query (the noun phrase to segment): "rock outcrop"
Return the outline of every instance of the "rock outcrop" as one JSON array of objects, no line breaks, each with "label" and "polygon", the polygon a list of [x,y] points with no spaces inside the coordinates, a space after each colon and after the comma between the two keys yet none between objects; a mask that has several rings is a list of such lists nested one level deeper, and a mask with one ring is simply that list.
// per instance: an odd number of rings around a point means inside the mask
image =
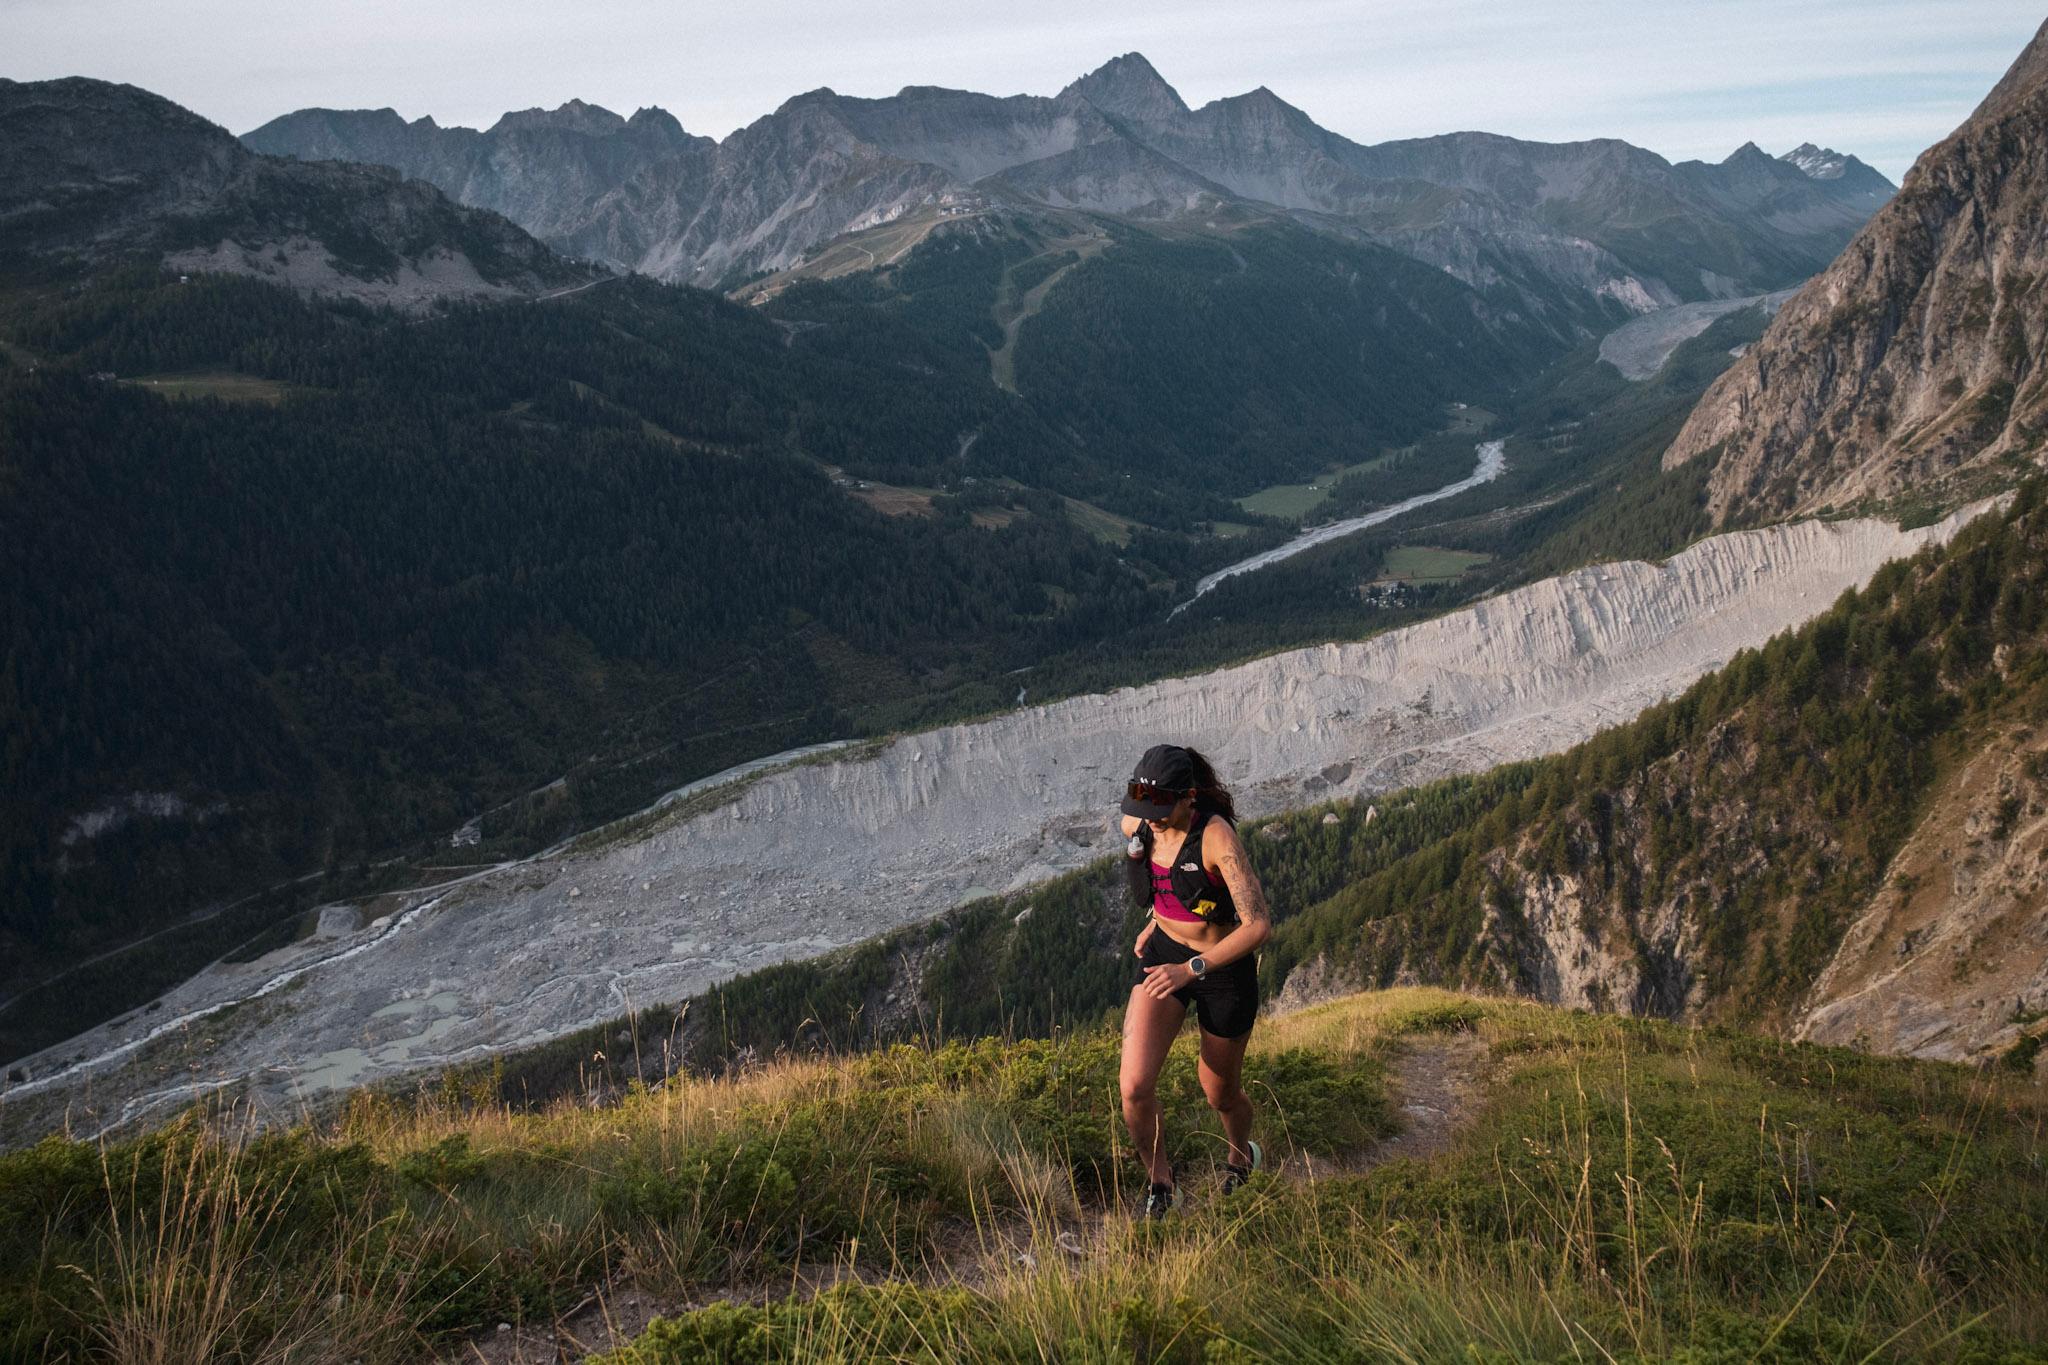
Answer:
[{"label": "rock outcrop", "polygon": [[408,305],[442,297],[527,294],[588,281],[593,275],[570,266],[500,215],[456,205],[431,185],[374,165],[290,162],[254,154],[224,130],[159,97],[133,87],[74,78],[35,83],[0,80],[0,253],[40,259],[157,255],[173,268],[254,274],[311,290]]},{"label": "rock outcrop", "polygon": [[1963,125],[1919,159],[1898,191],[1829,267],[1786,304],[1767,333],[1709,390],[1665,455],[1665,467],[1713,457],[1708,496],[1723,524],[1877,501],[1908,492],[1941,497],[2003,464],[2020,468],[2040,461],[2048,414],[2048,236],[2040,227],[2048,213],[2048,26],[2044,26],[2002,82]]},{"label": "rock outcrop", "polygon": [[1894,859],[1883,888],[1853,922],[1830,964],[1814,986],[1794,1027],[1796,1038],[1953,1061],[1979,1061],[1999,1057],[2048,1017],[2048,789],[2048,736],[2025,727],[1999,730],[1931,796],[1924,819]]}]

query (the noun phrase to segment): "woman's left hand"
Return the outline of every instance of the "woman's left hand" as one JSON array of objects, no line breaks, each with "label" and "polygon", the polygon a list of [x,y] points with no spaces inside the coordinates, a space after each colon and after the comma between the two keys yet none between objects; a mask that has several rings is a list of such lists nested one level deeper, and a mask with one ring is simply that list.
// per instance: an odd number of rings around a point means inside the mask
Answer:
[{"label": "woman's left hand", "polygon": [[1182,962],[1147,966],[1141,987],[1146,993],[1156,999],[1164,999],[1195,981],[1194,973]]}]

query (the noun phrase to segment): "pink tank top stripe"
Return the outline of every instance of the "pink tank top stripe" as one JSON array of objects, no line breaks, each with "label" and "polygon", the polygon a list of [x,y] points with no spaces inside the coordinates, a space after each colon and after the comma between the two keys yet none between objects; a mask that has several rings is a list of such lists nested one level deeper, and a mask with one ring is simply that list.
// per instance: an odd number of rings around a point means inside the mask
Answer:
[{"label": "pink tank top stripe", "polygon": [[[1161,918],[1177,922],[1206,923],[1203,918],[1187,910],[1172,887],[1171,868],[1153,862],[1149,864],[1154,896],[1152,911]],[[1204,868],[1204,875],[1210,883],[1215,885],[1215,878]]]}]

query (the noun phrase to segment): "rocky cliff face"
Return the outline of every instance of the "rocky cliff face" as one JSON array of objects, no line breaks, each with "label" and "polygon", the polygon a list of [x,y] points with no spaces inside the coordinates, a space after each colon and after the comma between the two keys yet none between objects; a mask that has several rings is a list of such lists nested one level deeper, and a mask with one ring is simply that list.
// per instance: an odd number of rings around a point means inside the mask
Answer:
[{"label": "rocky cliff face", "polygon": [[1467,133],[1366,148],[1329,132],[1264,87],[1192,110],[1139,53],[1119,57],[1050,98],[910,87],[887,99],[855,99],[822,89],[799,96],[720,144],[687,136],[660,110],[643,110],[629,121],[583,104],[507,116],[485,133],[402,120],[393,112],[298,111],[247,134],[249,145],[271,154],[375,161],[430,180],[461,200],[498,209],[562,249],[673,279],[712,284],[793,265],[822,242],[921,210],[972,209],[991,203],[1207,224],[1222,206],[1291,216],[1405,251],[1489,290],[1569,338],[1672,301],[1754,293],[1801,279],[1829,259],[1874,207],[1869,174],[1850,180],[1833,161],[1806,159],[1832,177],[1817,178],[1795,162],[1742,153],[1720,166],[1680,165],[1614,141],[1553,146]]},{"label": "rocky cliff face", "polygon": [[1925,818],[1895,859],[1883,887],[1858,916],[1796,1019],[1794,1037],[1954,1061],[1977,1061],[2005,1055],[2023,1036],[2043,1033],[2037,1022],[2048,1015],[2048,775],[2048,738],[2027,726],[2000,727],[1931,797]]},{"label": "rocky cliff face", "polygon": [[690,137],[666,111],[644,108],[629,119],[574,100],[554,111],[536,109],[506,114],[491,129],[441,128],[429,117],[408,123],[392,110],[360,111],[306,110],[280,118],[244,138],[245,144],[260,152],[308,161],[348,161],[393,167],[408,177],[429,181],[461,203],[498,212],[546,240],[566,239],[587,222],[593,204],[626,184],[651,163],[672,160],[687,166],[708,161],[716,146],[710,139]]},{"label": "rocky cliff face", "polygon": [[2048,419],[2048,238],[2041,231],[2048,193],[2048,29],[2044,28],[1996,90],[1956,132],[1920,157],[1902,188],[1831,265],[1783,308],[1767,335],[1709,390],[1665,456],[1666,467],[1713,456],[1709,499],[1724,523],[1855,504],[1914,491],[1940,496],[1997,469],[2039,463]]},{"label": "rocky cliff face", "polygon": [[448,296],[526,293],[588,279],[499,215],[455,205],[432,186],[379,167],[330,162],[303,164],[256,155],[219,127],[138,88],[80,79],[25,84],[0,80],[0,252],[40,259],[156,254],[174,268],[222,270],[273,277],[307,289],[403,303]]},{"label": "rocky cliff face", "polygon": [[[1843,933],[1814,982],[1779,1019],[1793,1038],[1973,1064],[2000,1059],[2048,1015],[2048,739],[2026,723],[2004,720],[1969,735],[1963,752],[1920,803],[1913,829],[1875,878],[1875,891],[1842,913]],[[1731,915],[1796,921],[1819,888],[1805,877],[1783,878],[1786,864],[1801,857],[1832,865],[1862,857],[1861,831],[1790,813],[1770,801],[1699,801],[1693,822],[1701,843],[1663,894],[1630,895],[1607,873],[1532,871],[1529,845],[1495,854],[1493,872],[1501,892],[1487,908],[1486,933],[1498,978],[1542,999],[1602,1010],[1697,1018],[1742,1011],[1764,965],[1752,951],[1733,961],[1715,934]],[[1651,811],[1660,802],[1692,799],[1699,789],[1683,769],[1703,760],[1739,788],[1755,788],[1760,752],[1729,728],[1693,756],[1625,784],[1605,813],[1614,863],[1650,867],[1658,858]],[[1767,889],[1745,910],[1745,890]]]}]

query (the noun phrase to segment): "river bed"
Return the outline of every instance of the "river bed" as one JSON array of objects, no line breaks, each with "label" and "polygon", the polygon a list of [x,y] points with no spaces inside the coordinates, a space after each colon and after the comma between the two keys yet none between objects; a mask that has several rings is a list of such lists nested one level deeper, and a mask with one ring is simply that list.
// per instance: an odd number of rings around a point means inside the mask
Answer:
[{"label": "river bed", "polygon": [[1192,597],[1173,608],[1169,620],[1227,578],[1260,569],[1323,544],[1391,520],[1417,508],[1454,496],[1494,480],[1505,470],[1504,439],[1479,444],[1474,472],[1462,480],[1375,511],[1308,530],[1286,543],[1220,569],[1200,579]]}]

